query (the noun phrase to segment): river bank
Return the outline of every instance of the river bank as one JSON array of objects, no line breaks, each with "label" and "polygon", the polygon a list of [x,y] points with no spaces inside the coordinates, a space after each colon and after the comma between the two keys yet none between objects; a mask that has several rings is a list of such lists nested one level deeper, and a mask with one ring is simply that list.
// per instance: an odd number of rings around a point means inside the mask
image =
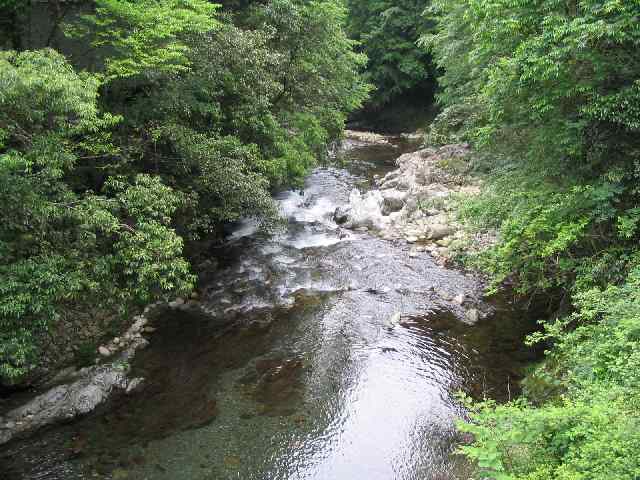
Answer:
[{"label": "river bank", "polygon": [[[402,154],[395,161],[397,168],[383,176],[376,178],[375,188],[364,193],[353,191],[348,204],[337,209],[333,219],[347,228],[373,232],[388,240],[401,239],[414,246],[412,255],[427,252],[443,265],[454,265],[452,260],[458,250],[475,251],[484,249],[497,241],[497,232],[470,235],[456,219],[456,207],[458,198],[478,195],[482,187],[481,181],[470,174],[470,147],[465,144],[453,144],[437,148],[421,147],[414,151]],[[383,143],[386,137],[354,133],[349,134],[354,138],[367,140],[373,143]]]},{"label": "river bank", "polygon": [[[115,395],[93,413],[65,426],[51,428],[24,440],[13,440],[0,455],[0,464],[16,478],[35,478],[44,471],[52,479],[73,479],[95,474],[100,478],[265,478],[266,471],[281,478],[298,478],[295,472],[306,471],[309,478],[348,478],[360,475],[368,464],[378,479],[396,478],[393,465],[399,462],[409,478],[464,478],[465,463],[451,455],[459,439],[453,421],[464,414],[454,395],[457,390],[500,398],[515,390],[520,366],[528,354],[514,349],[527,329],[523,326],[504,328],[514,306],[484,301],[480,279],[441,267],[401,236],[386,240],[361,227],[348,229],[333,220],[335,209],[349,205],[356,191],[365,196],[380,184],[392,184],[394,162],[404,147],[394,138],[387,144],[369,143],[347,139],[343,151],[348,169],[321,166],[310,176],[303,192],[282,192],[277,199],[288,224],[286,230],[274,236],[265,236],[250,222],[239,226],[224,245],[211,250],[211,257],[219,259],[219,266],[201,289],[201,297],[160,308],[143,335],[152,342],[124,364],[129,379],[143,379],[126,395],[127,386],[114,388]],[[47,461],[35,460],[46,450]],[[475,308],[478,318],[469,318]]]}]

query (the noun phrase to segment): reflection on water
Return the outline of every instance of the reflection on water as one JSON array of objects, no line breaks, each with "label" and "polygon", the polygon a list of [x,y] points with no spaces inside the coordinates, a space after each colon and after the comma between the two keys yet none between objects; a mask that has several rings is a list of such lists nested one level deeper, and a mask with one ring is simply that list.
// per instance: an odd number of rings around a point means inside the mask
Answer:
[{"label": "reflection on water", "polygon": [[392,168],[396,148],[357,146],[349,152],[354,161],[348,169],[320,168],[311,175],[303,192],[286,192],[277,197],[289,228],[275,236],[265,237],[250,222],[240,225],[227,244],[211,254],[224,259],[224,267],[209,282],[203,297],[204,311],[160,311],[151,345],[136,358],[135,374],[147,378],[145,389],[129,397],[116,399],[96,413],[68,425],[52,428],[5,447],[0,456],[0,467],[8,479],[221,479],[312,479],[435,480],[467,478],[469,466],[452,452],[458,439],[453,422],[464,414],[454,396],[457,391],[503,398],[517,380],[519,367],[527,356],[516,349],[525,328],[508,308],[497,306],[494,315],[474,328],[459,321],[461,306],[446,300],[460,293],[473,297],[479,288],[474,279],[436,266],[428,257],[410,258],[408,247],[339,228],[331,219],[335,207],[346,203],[354,186],[366,189],[372,174]]}]

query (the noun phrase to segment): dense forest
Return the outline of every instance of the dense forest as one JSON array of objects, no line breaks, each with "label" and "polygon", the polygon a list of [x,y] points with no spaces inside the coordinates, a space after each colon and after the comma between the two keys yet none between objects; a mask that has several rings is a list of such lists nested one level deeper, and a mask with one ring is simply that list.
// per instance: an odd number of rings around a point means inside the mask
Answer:
[{"label": "dense forest", "polygon": [[449,141],[450,136],[471,142],[477,151],[477,167],[487,172],[489,185],[482,197],[463,206],[462,214],[471,225],[499,228],[501,239],[497,246],[469,261],[491,273],[496,285],[509,280],[521,295],[544,298],[556,311],[543,324],[544,330],[530,338],[530,342],[543,342],[550,347],[545,360],[527,377],[524,397],[508,405],[479,404],[471,424],[464,427],[477,441],[465,450],[492,479],[634,479],[640,474],[638,414],[640,343],[640,224],[640,135],[640,6],[635,2],[604,1],[541,2],[436,0],[429,11],[438,20],[438,31],[422,38],[444,73],[440,79],[442,112],[431,132],[432,141]]},{"label": "dense forest", "polygon": [[508,285],[521,299],[548,306],[539,330],[527,341],[544,345],[546,357],[527,374],[521,397],[504,404],[467,400],[471,417],[459,427],[474,439],[461,450],[477,463],[479,479],[638,479],[640,468],[640,132],[640,5],[633,1],[395,0],[276,0],[211,3],[205,0],[96,0],[92,2],[40,2],[40,20],[35,20],[30,1],[3,0],[0,64],[0,198],[4,208],[0,236],[0,374],[6,386],[36,376],[47,356],[43,350],[72,318],[83,319],[96,312],[115,323],[152,301],[190,294],[196,285],[192,245],[221,237],[226,225],[250,216],[259,219],[265,229],[277,228],[278,218],[271,194],[282,186],[299,184],[310,169],[327,155],[327,144],[340,138],[349,115],[364,105],[382,107],[413,91],[430,92],[437,78],[438,117],[425,131],[428,146],[465,142],[473,147],[472,169],[485,182],[481,196],[459,199],[459,216],[470,231],[497,230],[500,242],[485,251],[460,255],[460,263],[491,275],[493,291]]}]

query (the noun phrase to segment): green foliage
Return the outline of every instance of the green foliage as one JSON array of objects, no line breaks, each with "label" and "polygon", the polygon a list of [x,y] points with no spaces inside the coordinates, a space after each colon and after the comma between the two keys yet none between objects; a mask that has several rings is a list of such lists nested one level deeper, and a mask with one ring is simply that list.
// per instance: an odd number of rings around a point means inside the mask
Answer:
[{"label": "green foliage", "polygon": [[[569,317],[546,325],[546,333],[537,335],[532,340],[554,340],[555,346],[547,361],[534,375],[544,381],[560,378],[564,393],[556,399],[537,407],[523,400],[500,406],[490,401],[472,406],[471,422],[460,425],[461,429],[474,435],[474,444],[463,448],[463,452],[477,461],[484,478],[520,480],[542,479],[636,479],[640,473],[640,461],[637,452],[640,447],[640,396],[637,388],[640,376],[640,270],[635,266],[622,286],[610,286],[605,290],[591,289],[576,295],[576,312]],[[549,370],[550,365],[557,366],[553,372]]]},{"label": "green foliage", "polygon": [[333,139],[340,134],[346,113],[360,107],[368,92],[368,87],[359,76],[359,71],[367,61],[365,56],[354,52],[355,43],[346,36],[344,29],[347,12],[340,0],[320,0],[309,2],[286,0],[272,0],[265,5],[255,9],[250,21],[256,26],[276,32],[271,41],[272,48],[282,56],[278,76],[281,91],[273,101],[275,107],[292,113],[299,111],[315,115]]},{"label": "green foliage", "polygon": [[445,109],[430,132],[431,141],[465,140],[475,145],[481,170],[487,173],[485,194],[464,203],[461,216],[477,228],[496,228],[500,233],[499,244],[471,260],[493,274],[496,284],[511,278],[520,294],[571,297],[575,308],[562,319],[545,323],[545,332],[532,337],[531,341],[544,341],[550,348],[544,361],[525,383],[526,398],[502,406],[489,402],[472,405],[471,419],[460,427],[474,436],[475,441],[462,450],[475,461],[485,479],[636,479],[640,474],[637,451],[640,446],[638,378],[640,312],[638,255],[639,233],[640,115],[638,91],[640,31],[638,2],[582,0],[569,3],[543,0],[538,2],[471,0],[434,0],[431,14],[439,16],[439,31],[422,39],[444,71],[439,99]]},{"label": "green foliage", "polygon": [[589,171],[608,163],[622,151],[627,155],[634,152],[624,149],[633,145],[634,139],[624,133],[637,130],[640,111],[634,108],[638,98],[637,78],[640,62],[634,52],[640,41],[636,19],[638,6],[632,3],[580,1],[572,9],[556,2],[543,2],[543,14],[538,4],[457,0],[452,2],[436,1],[432,10],[440,15],[441,29],[437,34],[423,37],[422,42],[432,47],[438,62],[446,71],[441,81],[444,90],[440,98],[447,107],[463,104],[475,110],[478,116],[466,133],[469,138],[509,153],[524,155],[550,174],[556,173],[555,168],[574,167],[578,172]]},{"label": "green foliage", "polygon": [[274,219],[277,214],[269,192],[269,180],[257,171],[261,160],[257,147],[253,145],[243,145],[236,137],[223,137],[217,138],[191,132],[174,129],[172,138],[177,152],[188,165],[189,185],[194,203],[197,207],[197,211],[193,213],[189,230],[194,233],[201,232],[206,233],[215,232],[215,229],[226,222],[233,222],[245,218],[258,216],[268,220]]},{"label": "green foliage", "polygon": [[218,5],[203,0],[96,0],[95,13],[81,17],[83,21],[67,28],[67,33],[73,36],[90,38],[92,46],[100,51],[104,62],[106,79],[126,78],[142,74],[177,73],[187,70],[189,66],[188,57],[189,49],[184,40],[187,36],[206,32],[214,28],[217,24],[213,17]]},{"label": "green foliage", "polygon": [[[576,279],[578,271],[609,248],[612,240],[606,233],[616,220],[616,206],[622,192],[619,185],[606,181],[595,182],[591,185],[568,181],[559,186],[542,181],[531,173],[516,171],[502,173],[488,185],[482,196],[465,200],[459,213],[466,223],[481,228],[491,227],[500,229],[501,241],[493,248],[472,259],[472,263],[492,273],[496,287],[509,278],[516,279],[516,289],[524,294],[547,292],[552,289],[570,287]],[[599,278],[606,282],[611,278]]]},{"label": "green foliage", "polygon": [[571,288],[576,279],[601,257],[638,242],[637,217],[640,142],[638,138],[640,111],[636,109],[640,63],[634,52],[640,44],[640,29],[637,22],[638,6],[616,2],[579,1],[571,9],[554,1],[537,4],[459,0],[451,2],[435,1],[430,12],[441,20],[438,33],[422,37],[422,43],[431,47],[438,64],[446,70],[441,80],[443,89],[439,99],[445,109],[431,130],[430,141],[471,140],[484,159],[481,163],[490,173],[488,195],[470,204],[462,214],[469,219],[486,220],[501,231],[502,243],[480,260],[500,281],[515,273],[522,292],[544,291],[552,287]]},{"label": "green foliage", "polygon": [[188,290],[192,281],[186,262],[181,259],[182,242],[167,225],[181,199],[158,180],[142,175],[131,181],[108,181],[100,193],[78,186],[78,172],[96,157],[113,155],[115,151],[108,141],[108,130],[118,119],[109,115],[99,115],[96,103],[98,83],[92,76],[76,74],[60,54],[50,50],[39,52],[2,52],[0,56],[0,196],[4,211],[0,234],[0,250],[3,260],[0,270],[0,376],[12,380],[27,372],[34,365],[41,338],[67,302],[125,307],[133,301],[144,302],[155,296]]},{"label": "green foliage", "polygon": [[18,48],[21,42],[21,37],[22,33],[20,20],[27,9],[29,4],[28,0],[0,0],[0,48]]},{"label": "green foliage", "polygon": [[296,2],[279,0],[252,7],[242,18],[245,30],[224,21],[214,31],[188,37],[190,70],[180,75],[167,75],[162,82],[137,77],[118,83],[117,96],[108,99],[111,110],[122,113],[130,127],[143,132],[144,143],[139,145],[140,167],[145,171],[161,174],[167,183],[190,196],[190,219],[185,222],[189,235],[195,238],[217,230],[223,223],[249,216],[261,217],[268,222],[274,220],[275,210],[268,191],[281,186],[299,184],[317,160],[325,155],[327,143],[341,135],[347,112],[360,105],[368,90],[357,73],[364,59],[352,51],[352,44],[343,33],[344,11],[336,1]]},{"label": "green foliage", "polygon": [[[640,110],[635,109],[640,62],[634,52],[640,44],[640,28],[636,22],[639,6],[614,2],[580,1],[571,8],[552,2],[542,2],[546,8],[531,4],[461,0],[451,2],[435,1],[431,12],[440,16],[440,31],[421,40],[432,48],[437,61],[446,71],[441,80],[443,88],[440,100],[446,108],[432,130],[430,140],[471,140],[483,156],[485,168],[490,172],[488,195],[469,204],[462,214],[469,219],[484,220],[501,231],[502,242],[479,261],[496,275],[498,283],[514,273],[521,292],[544,291],[552,287],[567,288],[603,256],[610,257],[638,241],[637,216],[640,143],[638,135]],[[601,276],[596,280],[605,283],[609,280]]]},{"label": "green foliage", "polygon": [[423,15],[425,8],[431,3],[427,0],[406,0],[398,1],[378,0],[364,1],[351,0],[347,2],[350,10],[349,21],[349,30],[353,38],[359,42],[359,48],[369,59],[365,78],[377,88],[370,102],[377,107],[385,105],[403,93],[419,87],[426,88],[435,75],[429,53],[417,44],[418,39],[433,26]]}]

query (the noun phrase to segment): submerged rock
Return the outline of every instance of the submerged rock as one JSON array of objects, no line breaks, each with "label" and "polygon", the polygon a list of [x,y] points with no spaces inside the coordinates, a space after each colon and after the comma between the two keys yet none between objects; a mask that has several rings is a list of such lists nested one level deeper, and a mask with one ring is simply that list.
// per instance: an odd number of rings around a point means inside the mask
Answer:
[{"label": "submerged rock", "polygon": [[294,413],[301,398],[300,380],[304,369],[304,361],[298,358],[285,359],[276,358],[272,359],[263,359],[256,361],[255,370],[249,372],[241,382],[257,403],[257,411],[258,415],[275,416],[286,416]]},{"label": "submerged rock", "polygon": [[467,311],[465,315],[466,323],[473,325],[475,325],[480,319],[480,314],[478,310],[474,308],[472,308]]},{"label": "submerged rock", "polygon": [[395,312],[388,320],[388,325],[390,326],[394,326],[400,324],[401,320],[402,317],[400,312]]}]

